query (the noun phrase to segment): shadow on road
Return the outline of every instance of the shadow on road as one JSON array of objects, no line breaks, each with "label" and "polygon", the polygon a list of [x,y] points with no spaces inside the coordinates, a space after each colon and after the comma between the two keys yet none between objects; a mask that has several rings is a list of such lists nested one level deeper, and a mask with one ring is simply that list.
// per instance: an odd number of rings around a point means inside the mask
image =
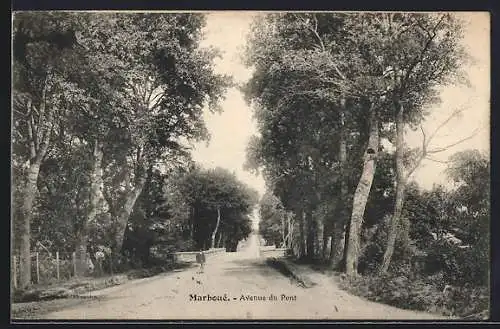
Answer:
[{"label": "shadow on road", "polygon": [[223,267],[223,274],[232,277],[248,277],[248,275],[255,276],[260,276],[268,278],[279,278],[284,276],[280,272],[273,268],[269,266],[264,258],[249,258],[247,259],[237,259],[233,260]]}]

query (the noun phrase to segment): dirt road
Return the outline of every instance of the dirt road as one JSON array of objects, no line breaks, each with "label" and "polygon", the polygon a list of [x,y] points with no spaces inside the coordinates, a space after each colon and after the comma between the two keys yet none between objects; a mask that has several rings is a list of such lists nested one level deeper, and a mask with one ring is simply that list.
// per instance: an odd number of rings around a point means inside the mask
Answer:
[{"label": "dirt road", "polygon": [[79,306],[45,315],[44,319],[211,319],[392,319],[444,319],[440,316],[403,310],[364,300],[339,289],[331,279],[321,274],[314,275],[313,280],[318,284],[311,288],[302,288],[275,270],[267,266],[264,259],[258,257],[258,239],[252,235],[242,250],[207,260],[207,265],[204,273],[197,273],[197,268],[192,268],[126,284],[92,293],[101,297]]}]

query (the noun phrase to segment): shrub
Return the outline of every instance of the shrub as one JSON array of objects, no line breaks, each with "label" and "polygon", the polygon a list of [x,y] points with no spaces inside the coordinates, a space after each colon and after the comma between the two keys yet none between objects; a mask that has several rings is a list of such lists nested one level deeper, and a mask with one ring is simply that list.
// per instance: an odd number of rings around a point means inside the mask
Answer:
[{"label": "shrub", "polygon": [[489,264],[484,262],[484,257],[478,254],[481,248],[474,247],[466,248],[461,248],[444,240],[438,240],[430,246],[425,268],[426,273],[431,274],[442,272],[444,275],[443,279],[447,283],[456,285],[473,284],[471,285],[482,286],[488,284],[489,268]]},{"label": "shrub", "polygon": [[380,277],[374,276],[365,276],[349,279],[341,283],[342,286],[356,294],[377,302],[380,302],[400,308],[431,312],[450,316],[469,317],[475,319],[480,319],[488,309],[489,305],[488,289],[485,287],[474,287],[470,285],[462,287],[452,287],[443,291],[442,282],[443,274],[440,273],[426,279],[419,279],[411,280],[405,276],[396,276],[392,274],[388,274]]},{"label": "shrub", "polygon": [[[363,274],[375,274],[378,270],[383,258],[384,253],[387,245],[387,236],[389,217],[387,216],[383,222],[378,225],[373,236],[364,246],[364,251],[360,256],[358,267],[358,271]],[[403,275],[408,276],[412,274],[411,261],[415,255],[420,253],[414,240],[397,237],[395,248],[391,261],[390,269],[388,270],[396,275]],[[402,223],[407,223],[404,219]]]}]

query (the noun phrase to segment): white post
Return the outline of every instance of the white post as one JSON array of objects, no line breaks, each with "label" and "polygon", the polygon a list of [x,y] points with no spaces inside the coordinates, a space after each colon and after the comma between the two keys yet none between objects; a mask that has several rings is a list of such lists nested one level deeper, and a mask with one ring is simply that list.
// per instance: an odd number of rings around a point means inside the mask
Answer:
[{"label": "white post", "polygon": [[59,256],[59,253],[60,252],[56,251],[56,269],[57,279],[59,282],[60,278]]}]

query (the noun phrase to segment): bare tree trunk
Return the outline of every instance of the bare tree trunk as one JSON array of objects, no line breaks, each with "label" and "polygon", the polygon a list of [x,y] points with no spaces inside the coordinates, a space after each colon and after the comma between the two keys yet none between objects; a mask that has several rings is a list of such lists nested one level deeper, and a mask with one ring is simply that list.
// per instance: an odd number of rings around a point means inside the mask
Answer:
[{"label": "bare tree trunk", "polygon": [[324,254],[324,248],[323,250],[324,245],[323,241],[324,235],[324,228],[323,221],[320,220],[319,216],[316,216],[316,235],[315,242],[316,240],[315,256],[316,254],[319,259],[321,259],[323,254]]},{"label": "bare tree trunk", "polygon": [[346,258],[346,274],[349,276],[357,276],[357,268],[360,249],[360,234],[366,205],[371,188],[376,168],[376,155],[378,151],[379,143],[378,120],[372,104],[370,116],[370,134],[367,148],[364,155],[364,163],[362,173],[354,195],[349,235]]},{"label": "bare tree trunk", "polygon": [[299,247],[299,258],[305,257],[306,253],[305,234],[304,226],[305,218],[305,213],[302,209],[297,213],[299,218],[298,224],[299,226],[299,242],[300,240]]},{"label": "bare tree trunk", "polygon": [[191,241],[194,241],[195,225],[196,208],[194,205],[191,209],[190,226],[191,231],[190,232],[190,237]]},{"label": "bare tree trunk", "polygon": [[314,240],[316,235],[315,232],[315,228],[312,211],[311,209],[307,209],[306,214],[306,225],[307,229],[306,248],[307,258],[310,260],[314,259]]},{"label": "bare tree trunk", "polygon": [[137,179],[136,185],[126,196],[125,202],[123,207],[119,213],[117,220],[117,228],[115,232],[115,252],[118,253],[122,250],[125,231],[127,226],[128,220],[138,198],[142,192],[146,181],[146,177],[142,176]]},{"label": "bare tree trunk", "polygon": [[404,149],[404,132],[403,109],[402,105],[398,104],[396,119],[396,189],[395,204],[392,217],[390,222],[388,236],[387,244],[380,269],[380,273],[384,273],[388,270],[392,256],[394,252],[396,239],[398,234],[398,229],[404,203],[406,184],[405,170],[403,161]]},{"label": "bare tree trunk", "polygon": [[329,223],[327,222],[323,224],[323,234],[322,241],[323,245],[322,250],[322,259],[325,260],[325,261],[329,259],[328,248],[328,247],[331,231],[329,228]]},{"label": "bare tree trunk", "polygon": [[29,115],[27,126],[30,155],[29,166],[23,193],[23,200],[21,208],[21,219],[19,231],[21,236],[20,243],[20,280],[19,284],[20,288],[25,288],[31,285],[31,246],[30,242],[31,234],[31,224],[33,216],[33,207],[37,190],[37,183],[41,164],[48,150],[53,128],[52,111],[46,108],[46,89],[47,85],[46,81],[42,90],[42,100],[39,107],[40,121],[44,117],[43,121],[37,126],[31,113],[35,107],[30,99],[27,105]]},{"label": "bare tree trunk", "polygon": [[330,258],[330,262],[332,269],[339,269],[344,253],[345,240],[346,224],[348,221],[347,205],[348,189],[347,161],[347,147],[345,121],[344,117],[345,105],[345,99],[342,99],[340,105],[341,129],[340,133],[339,150],[340,174],[341,181],[340,184],[340,196],[337,208],[339,217],[333,224],[332,247],[332,252]]},{"label": "bare tree trunk", "polygon": [[283,216],[281,219],[281,230],[282,236],[281,245],[280,247],[284,246],[286,242],[285,243],[286,235],[286,229],[285,225],[286,225],[285,221],[285,217]]},{"label": "bare tree trunk", "polygon": [[94,145],[93,156],[93,168],[90,179],[90,208],[79,234],[76,247],[77,264],[75,276],[84,275],[86,270],[87,259],[87,248],[89,229],[89,224],[94,221],[98,211],[97,207],[100,199],[100,186],[102,179],[102,165],[103,155],[102,144],[97,140]]},{"label": "bare tree trunk", "polygon": [[286,239],[286,247],[290,249],[293,249],[293,231],[294,223],[290,214],[287,213],[287,217],[288,231]]},{"label": "bare tree trunk", "polygon": [[330,261],[330,265],[332,269],[339,269],[344,253],[345,241],[345,227],[343,223],[339,221],[334,223],[334,227],[333,231],[331,244]]},{"label": "bare tree trunk", "polygon": [[[41,142],[37,145],[33,138],[34,134],[30,133],[30,153],[31,157],[24,189],[22,206],[21,211],[22,220],[19,231],[21,236],[20,243],[20,288],[25,288],[31,285],[31,246],[30,242],[31,234],[31,224],[33,216],[33,207],[37,191],[37,183],[39,175],[41,162],[44,159],[48,149],[53,126],[48,127],[48,123],[44,125],[45,131],[39,135]],[[28,128],[30,132],[34,130],[34,125],[30,124]],[[47,121],[51,121],[50,112]],[[44,110],[44,105],[40,111]]]},{"label": "bare tree trunk", "polygon": [[213,232],[212,231],[211,242],[211,248],[214,248],[215,246],[215,238],[220,224],[221,216],[220,210],[220,206],[218,206],[217,209],[217,220],[215,228]]},{"label": "bare tree trunk", "polygon": [[350,219],[346,224],[346,228],[344,236],[345,236],[344,242],[343,245],[343,256],[341,262],[339,263],[338,270],[341,271],[345,271],[346,269],[346,263],[348,250],[347,246],[349,242],[350,238],[349,239],[350,234],[350,230],[351,222]]},{"label": "bare tree trunk", "polygon": [[22,221],[20,224],[20,232],[21,236],[20,243],[20,280],[19,285],[22,290],[30,285],[31,285],[31,246],[30,242],[31,232],[31,223],[33,215],[33,206],[37,189],[37,183],[40,167],[40,161],[35,160],[30,166],[28,170],[26,183],[24,189],[22,207],[21,211],[22,217]]},{"label": "bare tree trunk", "polygon": [[220,248],[222,247],[223,235],[223,231],[221,230],[219,234],[219,238],[217,243],[217,247]]}]

